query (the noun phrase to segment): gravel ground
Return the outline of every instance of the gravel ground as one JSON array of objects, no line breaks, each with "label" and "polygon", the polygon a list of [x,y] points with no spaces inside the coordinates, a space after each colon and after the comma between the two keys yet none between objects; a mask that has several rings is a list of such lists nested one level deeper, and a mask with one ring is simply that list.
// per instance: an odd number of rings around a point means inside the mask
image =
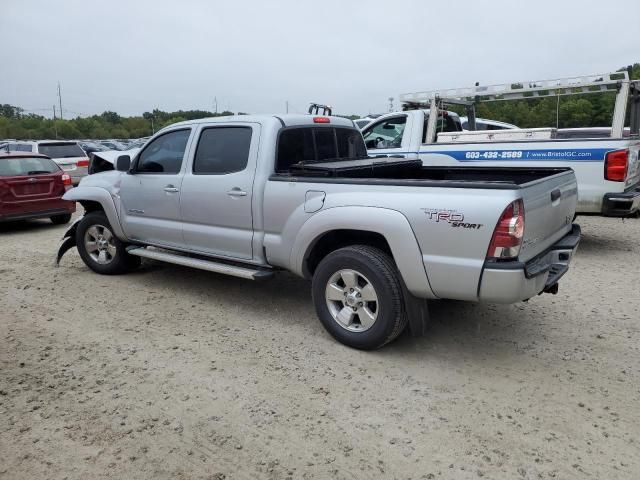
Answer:
[{"label": "gravel ground", "polygon": [[640,472],[640,343],[638,286],[640,282],[640,220],[580,218],[585,238],[557,296],[545,295],[511,307],[438,301],[431,306],[433,321],[425,338],[405,336],[378,352],[360,352],[343,347],[327,335],[315,317],[308,283],[287,274],[263,284],[152,262],[126,277],[105,277],[90,273],[74,250],[66,255],[60,268],[52,268],[52,256],[64,229],[42,221],[0,227],[0,479],[255,479],[313,478],[590,479],[639,479]]}]

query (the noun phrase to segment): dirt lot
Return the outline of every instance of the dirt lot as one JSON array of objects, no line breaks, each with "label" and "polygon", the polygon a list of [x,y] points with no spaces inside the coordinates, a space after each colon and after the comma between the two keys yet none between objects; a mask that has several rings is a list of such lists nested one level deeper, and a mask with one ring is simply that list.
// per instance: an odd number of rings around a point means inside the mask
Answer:
[{"label": "dirt lot", "polygon": [[0,227],[0,479],[130,479],[343,478],[638,479],[640,474],[640,245],[640,220],[580,219],[585,234],[579,252],[557,296],[545,295],[515,306],[476,305],[443,301],[432,305],[433,322],[426,338],[403,337],[380,351],[368,353],[347,349],[328,337],[314,316],[308,283],[286,274],[265,285],[152,262],[127,277],[103,277],[89,272],[75,251],[68,253],[59,269],[52,268],[52,254],[64,229],[42,221]]}]

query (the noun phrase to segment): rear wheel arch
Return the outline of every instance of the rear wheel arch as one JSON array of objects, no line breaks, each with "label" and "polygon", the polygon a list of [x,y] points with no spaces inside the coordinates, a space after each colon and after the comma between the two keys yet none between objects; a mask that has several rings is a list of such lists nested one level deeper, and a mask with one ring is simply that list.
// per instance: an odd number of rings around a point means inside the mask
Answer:
[{"label": "rear wheel arch", "polygon": [[302,267],[305,278],[311,278],[320,262],[329,254],[341,248],[356,245],[364,245],[376,248],[386,253],[393,259],[393,253],[388,241],[381,233],[369,230],[347,229],[336,229],[324,233],[317,237],[309,246],[305,252]]},{"label": "rear wheel arch", "polygon": [[405,284],[410,292],[420,298],[436,298],[429,283],[419,243],[408,219],[402,212],[391,208],[363,206],[342,206],[325,209],[311,216],[299,229],[287,233],[285,237],[292,238],[293,242],[288,265],[293,272],[309,279],[315,262],[308,262],[309,254],[325,234],[335,231],[358,231],[358,238],[352,244],[363,244],[363,237],[369,242],[373,241],[373,246],[389,253],[397,267]]}]

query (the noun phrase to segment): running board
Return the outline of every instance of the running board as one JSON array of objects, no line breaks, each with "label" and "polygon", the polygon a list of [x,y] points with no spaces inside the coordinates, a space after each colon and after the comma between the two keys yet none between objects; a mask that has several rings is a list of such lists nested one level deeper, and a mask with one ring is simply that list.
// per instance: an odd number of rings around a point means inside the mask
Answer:
[{"label": "running board", "polygon": [[273,276],[274,272],[269,270],[240,266],[219,262],[212,260],[206,260],[155,249],[151,250],[144,247],[130,247],[126,249],[129,254],[141,257],[194,268],[227,275],[253,280],[261,280],[269,278]]}]

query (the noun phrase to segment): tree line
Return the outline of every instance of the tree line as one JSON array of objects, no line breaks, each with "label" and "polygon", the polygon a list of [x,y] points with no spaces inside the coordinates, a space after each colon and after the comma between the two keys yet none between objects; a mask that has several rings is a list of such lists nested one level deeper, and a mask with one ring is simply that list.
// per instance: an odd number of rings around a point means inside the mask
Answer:
[{"label": "tree line", "polygon": [[[72,139],[139,138],[148,136],[167,125],[182,121],[209,117],[235,115],[230,110],[219,113],[202,110],[181,110],[173,112],[167,112],[155,109],[140,116],[124,117],[115,112],[106,111],[101,114],[71,119],[52,119],[32,113],[25,113],[22,108],[7,104],[0,104],[0,139],[14,138],[19,139]],[[522,128],[543,127],[556,127],[560,128],[581,127],[610,126],[616,93],[608,92],[603,94],[578,95],[514,101],[482,103],[477,106],[476,117],[497,120],[517,125]],[[635,63],[631,69],[631,78],[640,80],[640,63]],[[359,118],[355,114],[346,118]],[[236,115],[245,115],[242,111]]]},{"label": "tree line", "polygon": [[[113,111],[106,111],[101,114],[87,117],[77,117],[73,119],[52,119],[34,114],[25,114],[21,108],[7,104],[0,104],[0,138],[31,139],[100,139],[115,138],[122,139],[146,137],[168,125],[182,121],[208,117],[234,115],[233,111],[225,111],[218,113],[201,110],[166,112],[156,109],[151,112],[144,112],[142,116],[124,117]],[[238,115],[246,114],[238,111]]]}]

